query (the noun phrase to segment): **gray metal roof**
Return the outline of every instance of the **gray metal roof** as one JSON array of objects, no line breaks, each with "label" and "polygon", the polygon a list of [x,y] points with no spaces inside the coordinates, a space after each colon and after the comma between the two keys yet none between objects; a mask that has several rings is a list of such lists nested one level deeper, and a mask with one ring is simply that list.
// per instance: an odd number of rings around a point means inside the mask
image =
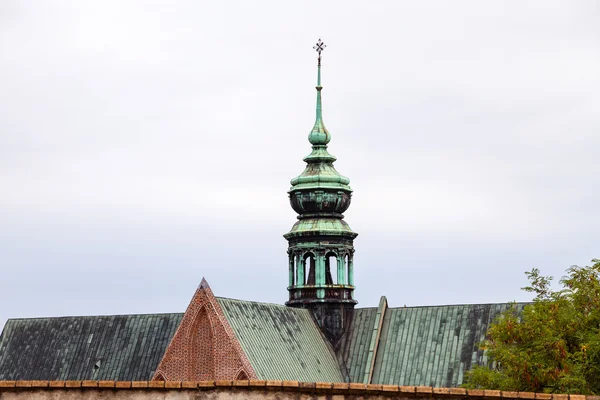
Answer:
[{"label": "gray metal roof", "polygon": [[[510,304],[476,304],[468,305],[436,306],[401,308],[389,308],[385,314],[372,380],[376,384],[392,384],[443,387],[456,387],[463,382],[464,372],[476,364],[484,364],[488,361],[483,351],[479,349],[478,343],[483,341],[490,324],[499,314],[509,308]],[[524,303],[516,305],[522,309]]]},{"label": "gray metal roof", "polygon": [[288,307],[281,305],[217,298],[231,326],[259,379],[274,380],[295,380],[311,382],[319,381],[332,382],[343,382],[344,379],[332,348],[316,324],[309,310]]},{"label": "gray metal roof", "polygon": [[167,314],[65,317],[53,318],[9,319],[6,324],[0,337],[0,380],[14,380],[18,379],[33,380],[149,380],[152,376],[184,314]]}]

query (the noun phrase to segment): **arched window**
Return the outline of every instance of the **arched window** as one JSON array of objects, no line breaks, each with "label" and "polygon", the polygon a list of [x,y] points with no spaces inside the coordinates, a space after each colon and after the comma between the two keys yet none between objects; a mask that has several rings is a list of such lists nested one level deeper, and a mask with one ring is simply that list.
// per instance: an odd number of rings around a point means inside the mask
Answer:
[{"label": "arched window", "polygon": [[316,269],[315,256],[311,253],[306,253],[303,258],[304,262],[304,268],[305,274],[308,269],[308,277],[306,281],[307,286],[308,285],[315,285],[315,277]]},{"label": "arched window", "polygon": [[189,344],[186,354],[189,367],[188,380],[215,380],[214,355],[214,337],[211,324],[206,307],[202,307],[202,309],[197,313],[192,325],[190,333]]},{"label": "arched window", "polygon": [[234,380],[249,380],[249,378],[247,374],[244,370],[240,370]]},{"label": "arched window", "polygon": [[158,372],[154,378],[152,379],[155,381],[165,381],[167,380],[162,372]]},{"label": "arched window", "polygon": [[328,252],[325,257],[325,284],[333,284],[332,274],[331,269],[334,269],[336,276],[336,282],[339,282],[338,272],[337,255],[333,252]]}]

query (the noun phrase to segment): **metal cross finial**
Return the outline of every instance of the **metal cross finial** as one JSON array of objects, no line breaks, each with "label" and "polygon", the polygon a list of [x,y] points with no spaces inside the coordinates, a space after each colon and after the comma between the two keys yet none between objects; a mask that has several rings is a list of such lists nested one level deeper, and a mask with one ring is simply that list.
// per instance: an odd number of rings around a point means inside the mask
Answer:
[{"label": "metal cross finial", "polygon": [[317,51],[318,55],[318,64],[320,67],[321,59],[321,52],[325,49],[323,48],[327,47],[321,40],[319,37],[317,44],[312,48],[315,49]]}]

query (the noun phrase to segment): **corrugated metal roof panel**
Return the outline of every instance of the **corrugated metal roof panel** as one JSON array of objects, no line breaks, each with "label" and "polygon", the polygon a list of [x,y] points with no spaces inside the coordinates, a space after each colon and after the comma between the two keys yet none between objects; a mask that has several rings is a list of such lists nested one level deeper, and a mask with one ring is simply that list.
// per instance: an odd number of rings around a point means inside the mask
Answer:
[{"label": "corrugated metal roof panel", "polygon": [[334,353],[329,343],[322,334],[315,322],[309,310],[293,308],[280,305],[220,298],[217,299],[225,315],[259,379],[340,382],[344,380]]}]

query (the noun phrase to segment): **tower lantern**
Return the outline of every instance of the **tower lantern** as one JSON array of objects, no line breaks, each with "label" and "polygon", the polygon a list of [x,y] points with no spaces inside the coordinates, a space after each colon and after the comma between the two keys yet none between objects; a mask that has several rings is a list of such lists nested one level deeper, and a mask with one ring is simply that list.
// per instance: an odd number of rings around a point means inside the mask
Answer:
[{"label": "tower lantern", "polygon": [[284,237],[288,240],[289,270],[289,295],[288,306],[307,308],[311,309],[316,320],[324,333],[334,346],[338,343],[351,319],[354,306],[357,302],[353,299],[354,284],[353,271],[354,239],[357,235],[344,220],[343,212],[350,206],[352,191],[349,185],[349,179],[339,174],[332,164],[337,159],[326,150],[331,137],[323,122],[321,98],[321,53],[326,46],[320,39],[314,48],[318,53],[318,64],[316,118],[315,124],[308,137],[309,141],[312,145],[312,152],[303,160],[308,164],[302,174],[291,180],[291,187],[288,193],[292,207],[298,214],[298,220]]}]

